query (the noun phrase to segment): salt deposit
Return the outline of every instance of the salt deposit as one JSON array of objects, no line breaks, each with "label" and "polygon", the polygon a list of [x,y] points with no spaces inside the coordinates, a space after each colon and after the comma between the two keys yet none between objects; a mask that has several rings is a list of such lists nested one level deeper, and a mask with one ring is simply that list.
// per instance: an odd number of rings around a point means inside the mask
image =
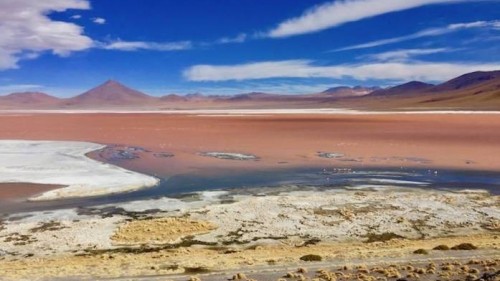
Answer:
[{"label": "salt deposit", "polygon": [[93,160],[85,156],[89,152],[103,148],[103,145],[86,142],[55,141],[0,140],[0,183],[28,183],[62,185],[66,187],[49,191],[34,197],[30,200],[51,200],[67,198],[103,195],[131,191],[156,185],[159,180],[153,177],[134,172],[112,165]]},{"label": "salt deposit", "polygon": [[257,156],[249,154],[236,153],[218,152],[205,152],[200,154],[200,155],[208,157],[219,158],[217,159],[234,160],[257,160],[258,158]]}]

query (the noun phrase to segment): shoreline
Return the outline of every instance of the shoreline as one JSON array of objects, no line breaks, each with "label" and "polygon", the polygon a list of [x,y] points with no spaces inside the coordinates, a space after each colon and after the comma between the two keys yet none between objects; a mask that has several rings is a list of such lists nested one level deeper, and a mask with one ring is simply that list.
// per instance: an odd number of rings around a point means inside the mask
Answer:
[{"label": "shoreline", "polygon": [[[301,169],[279,169],[240,172],[236,170],[222,172],[218,170],[207,175],[180,175],[161,180],[159,185],[152,187],[130,192],[112,194],[105,196],[97,196],[74,198],[64,198],[47,201],[25,201],[20,197],[13,201],[0,199],[0,214],[6,214],[18,212],[48,211],[62,209],[72,206],[78,206],[90,208],[94,206],[117,204],[140,200],[146,200],[163,196],[174,199],[183,197],[202,192],[221,191],[244,195],[254,194],[252,190],[273,190],[277,192],[283,191],[282,185],[307,186],[320,190],[376,190],[385,186],[392,185],[410,189],[421,188],[432,191],[459,192],[464,189],[479,193],[488,192],[493,196],[500,195],[500,173],[495,171],[447,170],[439,169],[439,174],[435,175],[433,170],[418,168],[410,168],[400,169],[383,167],[373,168],[326,169],[319,167],[305,167]],[[461,184],[453,184],[458,180],[457,176],[461,177]]]},{"label": "shoreline", "polygon": [[[19,139],[92,142],[112,148],[102,155],[101,150],[89,152],[87,156],[106,165],[115,165],[122,168],[162,179],[174,179],[191,176],[222,183],[225,175],[233,176],[250,171],[258,178],[267,171],[288,176],[296,170],[307,169],[330,170],[334,169],[375,170],[380,168],[394,170],[428,169],[437,173],[451,170],[500,172],[500,158],[495,156],[500,154],[500,119],[493,115],[468,115],[464,114],[450,115],[355,115],[301,114],[266,116],[215,116],[208,118],[194,115],[140,114],[36,114],[19,116],[0,115],[0,139]],[[230,160],[203,156],[208,154],[252,155],[251,160]],[[206,185],[201,180],[191,184]],[[165,188],[180,189],[166,184]],[[56,121],[58,128],[51,126]],[[329,157],[320,157],[322,153]]]},{"label": "shoreline", "polygon": [[159,109],[154,110],[146,109],[87,109],[48,109],[44,110],[30,109],[0,109],[0,116],[3,114],[155,114],[178,115],[193,115],[203,117],[208,117],[212,116],[216,117],[247,116],[263,116],[300,114],[337,115],[435,115],[463,115],[499,115],[500,111],[494,110],[441,109],[443,110],[429,109],[389,110],[370,110],[342,108],[297,108],[283,109],[279,108],[273,109],[247,109],[244,108],[240,109],[169,109],[165,110]]},{"label": "shoreline", "polygon": [[0,168],[3,172],[0,176],[0,182],[13,184],[18,183],[18,187],[27,182],[38,185],[60,186],[43,192],[28,199],[30,201],[44,201],[57,199],[103,195],[136,190],[158,184],[158,179],[109,164],[98,162],[86,156],[87,153],[103,148],[103,145],[86,142],[52,141],[0,140]]}]

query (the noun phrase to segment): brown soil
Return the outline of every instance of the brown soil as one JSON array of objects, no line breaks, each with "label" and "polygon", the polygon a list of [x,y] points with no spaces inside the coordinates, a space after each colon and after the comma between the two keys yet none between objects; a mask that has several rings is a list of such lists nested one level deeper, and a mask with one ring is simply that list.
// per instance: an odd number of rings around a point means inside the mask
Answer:
[{"label": "brown soil", "polygon": [[63,187],[64,186],[58,185],[37,184],[27,183],[0,183],[0,200],[22,199],[26,199],[28,198],[44,192]]}]

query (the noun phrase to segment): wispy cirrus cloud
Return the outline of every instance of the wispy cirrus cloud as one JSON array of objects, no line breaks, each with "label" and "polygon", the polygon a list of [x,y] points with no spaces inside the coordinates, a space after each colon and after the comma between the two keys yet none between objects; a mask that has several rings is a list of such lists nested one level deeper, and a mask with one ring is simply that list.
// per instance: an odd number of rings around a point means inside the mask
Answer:
[{"label": "wispy cirrus cloud", "polygon": [[429,48],[427,49],[402,49],[389,51],[375,54],[371,54],[362,56],[362,58],[367,58],[376,61],[407,61],[412,58],[418,56],[434,54],[438,53],[449,52],[456,49],[444,48]]},{"label": "wispy cirrus cloud", "polygon": [[500,21],[496,20],[494,21],[480,21],[464,23],[460,23],[450,24],[446,26],[442,27],[432,28],[422,30],[408,35],[396,37],[373,41],[341,48],[333,50],[331,51],[342,51],[358,49],[362,49],[397,43],[410,40],[426,37],[438,36],[459,31],[461,30],[477,28],[488,28],[497,30],[500,30]]},{"label": "wispy cirrus cloud", "polygon": [[36,84],[10,84],[6,85],[0,85],[0,95],[11,94],[9,93],[16,92],[20,92],[33,91],[40,90],[44,88],[44,86]]},{"label": "wispy cirrus cloud", "polygon": [[91,48],[94,45],[92,39],[84,35],[82,27],[73,23],[58,21],[52,19],[47,15],[52,12],[62,12],[70,9],[85,10],[90,8],[90,3],[86,0],[67,0],[45,1],[16,0],[18,1],[0,1],[0,70],[7,69],[17,68],[19,60],[28,59],[32,59],[43,52],[51,52],[56,55],[65,56],[72,52],[79,51]]},{"label": "wispy cirrus cloud", "polygon": [[372,62],[353,64],[327,65],[329,66],[316,65],[310,60],[286,60],[282,61],[269,61],[232,65],[195,65],[185,70],[183,74],[186,79],[192,81],[223,81],[238,80],[236,81],[275,78],[352,78],[358,80],[412,80],[435,81],[443,81],[465,73],[480,70],[495,70],[500,68],[500,63],[480,63],[424,62],[417,61],[407,62]]},{"label": "wispy cirrus cloud", "polygon": [[100,43],[97,45],[101,48],[108,50],[131,51],[145,50],[162,51],[177,51],[190,49],[194,46],[191,41],[166,42],[159,43],[159,42],[134,41],[120,41],[116,41],[108,43]]},{"label": "wispy cirrus cloud", "polygon": [[217,44],[223,44],[238,43],[242,43],[246,41],[248,37],[249,36],[245,33],[241,33],[234,37],[224,37],[219,39],[214,42]]},{"label": "wispy cirrus cloud", "polygon": [[333,1],[320,5],[314,7],[306,11],[300,16],[283,21],[276,27],[266,33],[266,37],[279,38],[299,35],[316,32],[344,24],[392,12],[400,11],[432,4],[459,2],[464,0],[406,0],[402,1],[390,0],[346,0],[342,1]]}]

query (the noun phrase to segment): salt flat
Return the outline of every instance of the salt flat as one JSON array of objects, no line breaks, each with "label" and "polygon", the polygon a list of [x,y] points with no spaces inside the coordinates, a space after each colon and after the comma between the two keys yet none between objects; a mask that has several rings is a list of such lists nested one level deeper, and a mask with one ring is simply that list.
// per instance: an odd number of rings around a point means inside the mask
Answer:
[{"label": "salt flat", "polygon": [[45,192],[30,199],[33,200],[50,200],[66,198],[103,195],[135,190],[156,185],[159,180],[153,177],[131,171],[112,165],[99,162],[86,157],[86,153],[103,148],[105,146],[96,143],[69,141],[36,141],[14,140],[0,140],[0,183],[28,183],[62,185],[66,187]]}]

